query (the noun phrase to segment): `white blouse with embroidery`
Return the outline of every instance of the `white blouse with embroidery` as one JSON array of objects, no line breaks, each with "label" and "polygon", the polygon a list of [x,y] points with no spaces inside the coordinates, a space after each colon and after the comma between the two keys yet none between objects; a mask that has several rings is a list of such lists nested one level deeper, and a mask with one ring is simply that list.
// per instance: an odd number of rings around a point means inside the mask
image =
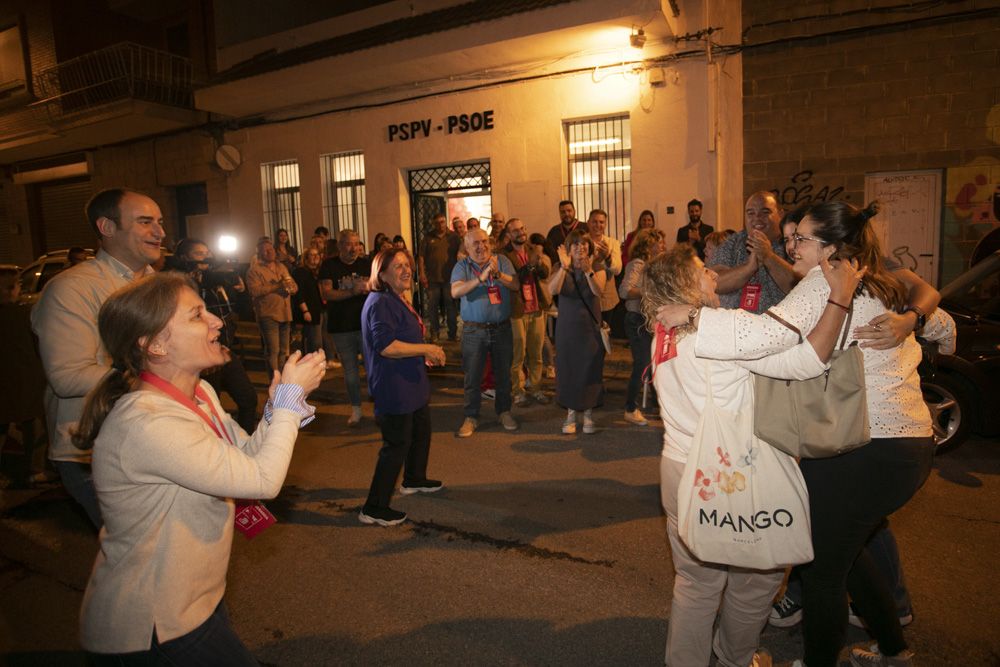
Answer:
[{"label": "white blouse with embroidery", "polygon": [[[867,397],[872,438],[928,437],[932,434],[930,414],[922,398],[917,368],[923,353],[911,334],[901,345],[887,350],[863,348]],[[798,335],[767,315],[757,315],[741,310],[727,310],[702,308],[696,339],[696,352],[698,356],[716,359],[757,359],[783,350],[798,343]],[[830,288],[819,267],[814,267],[772,311],[801,330],[804,336],[814,328],[827,304]],[[880,300],[867,296],[855,297],[851,328],[865,324],[888,310]],[[855,339],[852,332],[847,339],[848,344]]]}]

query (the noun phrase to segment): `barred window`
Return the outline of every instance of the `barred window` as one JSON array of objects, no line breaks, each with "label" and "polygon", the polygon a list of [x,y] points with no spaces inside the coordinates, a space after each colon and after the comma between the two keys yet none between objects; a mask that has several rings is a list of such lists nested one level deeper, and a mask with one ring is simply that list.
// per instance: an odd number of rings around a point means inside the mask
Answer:
[{"label": "barred window", "polygon": [[340,229],[355,229],[364,243],[369,244],[367,225],[365,171],[364,156],[362,151],[321,155],[321,168],[323,183],[323,209],[325,223],[334,237]]},{"label": "barred window", "polygon": [[630,154],[631,144],[629,115],[622,115],[597,119],[563,122],[568,152],[568,185],[564,187],[565,198],[573,200],[579,218],[585,220],[590,210],[602,209],[608,212],[608,223],[606,234],[622,241],[630,227],[630,203],[631,195],[630,172]]},{"label": "barred window", "polygon": [[261,170],[265,233],[276,241],[277,229],[285,229],[289,232],[290,241],[300,253],[305,246],[301,225],[300,188],[298,163],[295,159],[276,162],[262,163]]}]

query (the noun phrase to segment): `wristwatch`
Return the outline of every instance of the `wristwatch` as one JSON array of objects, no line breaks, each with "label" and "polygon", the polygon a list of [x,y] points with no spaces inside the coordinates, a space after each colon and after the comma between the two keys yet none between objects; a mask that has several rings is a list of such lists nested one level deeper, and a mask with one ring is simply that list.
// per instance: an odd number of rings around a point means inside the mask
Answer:
[{"label": "wristwatch", "polygon": [[690,326],[694,326],[694,321],[700,311],[700,307],[694,306],[688,311],[688,323]]},{"label": "wristwatch", "polygon": [[923,329],[926,324],[926,316],[918,306],[908,306],[903,310],[903,314],[910,312],[914,312],[916,315],[916,323],[913,331],[918,332]]}]

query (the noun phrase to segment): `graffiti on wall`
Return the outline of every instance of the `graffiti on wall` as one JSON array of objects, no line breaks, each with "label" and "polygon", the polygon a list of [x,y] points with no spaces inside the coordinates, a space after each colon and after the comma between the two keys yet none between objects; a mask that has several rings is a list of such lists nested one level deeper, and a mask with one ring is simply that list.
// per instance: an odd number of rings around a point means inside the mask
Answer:
[{"label": "graffiti on wall", "polygon": [[943,266],[943,283],[956,276],[968,267],[976,248],[985,236],[1000,227],[1000,162],[984,159],[970,165],[948,169],[946,178],[945,211],[943,223],[943,247],[945,262]]},{"label": "graffiti on wall", "polygon": [[780,205],[789,209],[805,204],[822,201],[830,201],[836,199],[844,190],[844,186],[832,187],[828,185],[819,186],[813,183],[814,172],[810,170],[803,170],[791,177],[790,184],[783,188],[770,190],[776,197]]}]

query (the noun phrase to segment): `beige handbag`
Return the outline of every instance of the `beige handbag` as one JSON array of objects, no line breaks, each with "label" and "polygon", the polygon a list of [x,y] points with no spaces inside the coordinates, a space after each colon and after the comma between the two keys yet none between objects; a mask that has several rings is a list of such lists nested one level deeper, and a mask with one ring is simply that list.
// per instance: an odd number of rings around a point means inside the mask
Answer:
[{"label": "beige handbag", "polygon": [[[867,444],[871,439],[865,383],[863,354],[856,341],[845,347],[853,312],[852,300],[838,349],[833,350],[830,367],[824,374],[810,380],[784,380],[755,375],[754,431],[756,435],[773,446],[793,456],[804,458],[823,458],[835,456]],[[800,330],[769,310],[766,314],[798,334],[800,344],[803,339]]]}]

